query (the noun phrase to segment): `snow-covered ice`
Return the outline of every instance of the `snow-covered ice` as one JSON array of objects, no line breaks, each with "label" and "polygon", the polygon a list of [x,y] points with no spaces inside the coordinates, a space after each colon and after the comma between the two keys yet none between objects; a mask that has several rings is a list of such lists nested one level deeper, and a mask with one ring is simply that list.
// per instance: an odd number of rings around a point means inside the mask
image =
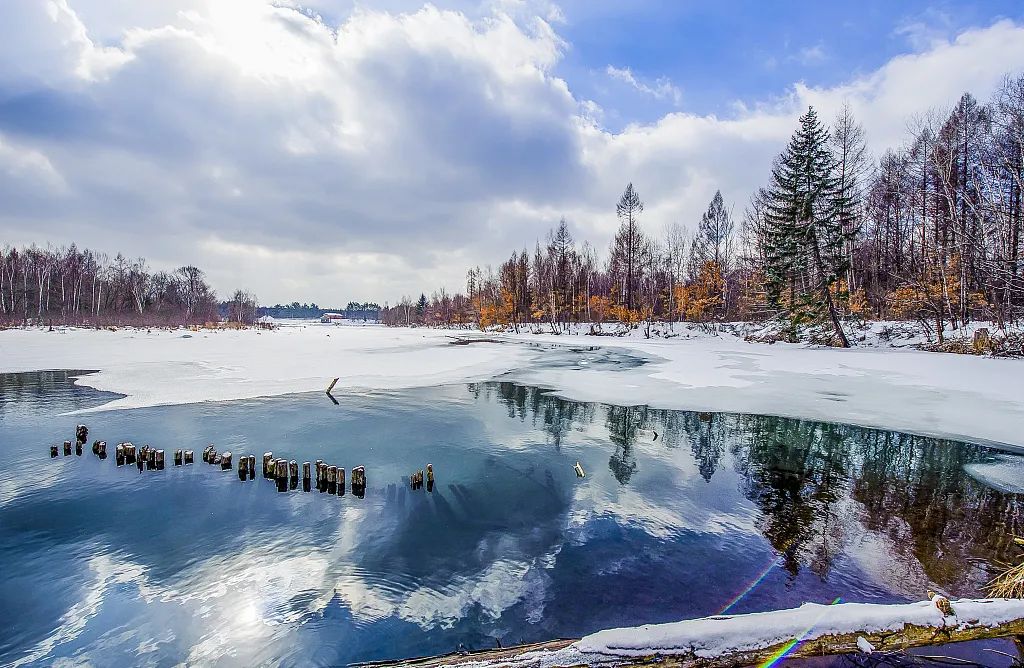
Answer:
[{"label": "snow-covered ice", "polygon": [[[127,396],[107,405],[108,409],[248,398],[324,389],[332,377],[341,377],[335,394],[350,389],[393,389],[489,379],[501,376],[550,388],[566,398],[621,404],[648,404],[658,408],[758,413],[847,423],[1001,445],[1024,451],[1024,360],[998,359],[887,348],[827,349],[780,343],[773,345],[750,343],[732,335],[710,336],[691,332],[676,338],[644,339],[638,331],[624,337],[496,335],[504,344],[449,345],[453,338],[474,333],[421,328],[343,327],[309,324],[268,331],[66,330],[14,329],[0,332],[0,372],[46,369],[99,369],[78,382]],[[648,362],[638,367],[593,364],[580,369],[544,364],[546,349],[516,344],[525,342],[615,348]]]},{"label": "snow-covered ice", "polygon": [[1006,493],[1017,494],[1024,494],[1024,458],[1017,457],[1001,456],[992,462],[968,464],[964,467],[967,473],[980,482],[988,486]]}]

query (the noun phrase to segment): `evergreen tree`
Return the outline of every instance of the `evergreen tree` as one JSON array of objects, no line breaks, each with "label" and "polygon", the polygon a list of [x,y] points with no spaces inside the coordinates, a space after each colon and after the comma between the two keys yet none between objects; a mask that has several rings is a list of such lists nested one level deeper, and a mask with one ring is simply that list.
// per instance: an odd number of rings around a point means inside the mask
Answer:
[{"label": "evergreen tree", "polygon": [[616,205],[616,212],[621,224],[612,243],[610,254],[610,265],[611,273],[618,278],[622,286],[621,299],[629,310],[634,309],[635,293],[640,277],[640,257],[646,245],[645,237],[639,226],[638,219],[645,206],[630,182]]},{"label": "evergreen tree", "polygon": [[829,134],[810,107],[800,119],[800,126],[774,165],[766,209],[765,252],[766,285],[770,301],[787,312],[792,325],[829,320],[841,347],[849,347],[849,342],[838,319],[832,289],[848,270],[848,256],[844,251],[849,235],[842,212],[849,209],[848,193],[843,190],[836,175],[836,162],[828,146]]}]

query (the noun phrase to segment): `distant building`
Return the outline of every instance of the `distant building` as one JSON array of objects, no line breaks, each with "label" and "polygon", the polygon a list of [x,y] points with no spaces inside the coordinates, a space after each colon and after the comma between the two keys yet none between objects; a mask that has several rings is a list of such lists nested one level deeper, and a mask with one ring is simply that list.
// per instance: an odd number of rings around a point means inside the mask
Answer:
[{"label": "distant building", "polygon": [[331,323],[338,322],[342,321],[346,319],[344,315],[339,313],[324,313],[321,317],[321,323]]}]

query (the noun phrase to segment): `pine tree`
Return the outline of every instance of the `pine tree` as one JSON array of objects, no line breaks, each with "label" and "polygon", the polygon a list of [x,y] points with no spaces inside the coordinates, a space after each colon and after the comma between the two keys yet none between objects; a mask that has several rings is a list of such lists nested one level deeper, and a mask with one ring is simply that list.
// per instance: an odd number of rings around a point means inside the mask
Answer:
[{"label": "pine tree", "polygon": [[844,250],[849,234],[842,212],[851,207],[835,173],[836,162],[828,146],[829,136],[813,109],[809,108],[785,150],[779,157],[773,169],[766,210],[765,261],[766,286],[771,303],[787,310],[792,326],[828,318],[842,347],[849,347],[849,342],[839,321],[832,292],[833,288],[844,276],[848,267],[848,258]]},{"label": "pine tree", "polygon": [[617,216],[622,221],[619,229],[612,243],[610,262],[612,273],[622,279],[622,297],[627,309],[632,310],[634,306],[636,287],[640,279],[640,258],[646,242],[645,237],[639,226],[638,219],[645,206],[630,182],[616,205]]}]

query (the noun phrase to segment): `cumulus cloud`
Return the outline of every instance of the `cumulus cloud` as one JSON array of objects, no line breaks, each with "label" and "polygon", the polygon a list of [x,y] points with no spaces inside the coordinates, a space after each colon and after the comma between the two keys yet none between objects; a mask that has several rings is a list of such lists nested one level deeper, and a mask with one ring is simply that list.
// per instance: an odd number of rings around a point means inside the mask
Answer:
[{"label": "cumulus cloud", "polygon": [[[610,132],[600,125],[602,110],[553,73],[570,46],[557,34],[562,14],[550,3],[500,2],[476,15],[427,5],[406,13],[357,9],[332,23],[291,3],[249,0],[181,0],[126,12],[122,22],[89,0],[49,0],[13,0],[0,28],[0,239],[13,243],[80,243],[148,258],[154,266],[194,263],[206,267],[221,293],[242,285],[269,302],[297,299],[329,303],[358,299],[387,300],[444,285],[458,290],[470,264],[500,262],[514,247],[533,244],[564,213],[577,232],[603,248],[615,226],[614,202],[627,181],[634,182],[647,204],[644,223],[652,232],[671,220],[692,224],[717,188],[739,205],[766,177],[772,156],[781,148],[806,104],[818,105],[826,118],[848,99],[877,147],[901,141],[908,115],[952,101],[966,89],[984,98],[1005,70],[1024,66],[1024,28],[1009,20],[961,33],[830,89],[797,84],[774,99],[745,101],[723,116],[672,112],[655,121]],[[608,69],[609,75],[655,97],[676,102],[681,94],[668,80],[640,81],[625,67]]]}]

